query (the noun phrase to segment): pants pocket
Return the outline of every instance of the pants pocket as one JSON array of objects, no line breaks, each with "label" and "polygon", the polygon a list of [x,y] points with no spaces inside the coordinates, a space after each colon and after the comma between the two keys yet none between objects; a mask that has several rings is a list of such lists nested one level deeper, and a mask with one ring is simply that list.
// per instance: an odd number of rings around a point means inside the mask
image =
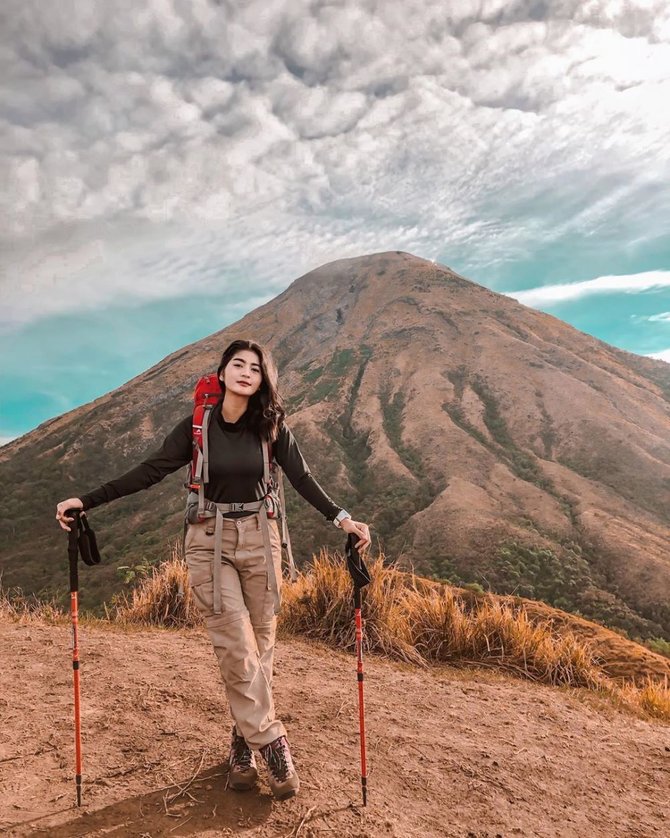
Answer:
[{"label": "pants pocket", "polygon": [[204,616],[211,616],[213,613],[213,580],[212,565],[210,561],[196,560],[198,561],[187,560],[189,576],[189,581],[190,589],[199,612]]},{"label": "pants pocket", "polygon": [[184,548],[186,554],[191,549],[208,549],[213,548],[213,539],[215,528],[215,520],[213,518],[200,522],[187,524],[184,540]]},{"label": "pants pocket", "polygon": [[272,559],[274,567],[277,591],[274,590],[271,583],[272,579],[270,569],[266,567],[266,593],[264,605],[264,622],[272,621],[275,617],[275,596],[281,599],[282,579],[282,556],[281,537],[278,525],[275,520],[269,520],[269,526],[270,542]]}]

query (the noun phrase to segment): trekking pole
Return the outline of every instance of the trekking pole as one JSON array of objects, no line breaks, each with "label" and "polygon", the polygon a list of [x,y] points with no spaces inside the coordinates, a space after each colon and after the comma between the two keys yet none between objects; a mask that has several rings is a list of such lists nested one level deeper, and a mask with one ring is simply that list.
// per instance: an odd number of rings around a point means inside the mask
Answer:
[{"label": "trekking pole", "polygon": [[101,559],[95,535],[88,522],[84,513],[76,509],[66,511],[66,516],[73,518],[68,537],[68,547],[72,633],[72,646],[75,736],[75,776],[77,800],[77,806],[81,807],[82,789],[82,761],[80,695],[80,674],[78,632],[78,559],[80,553],[85,564],[91,566],[99,563]]},{"label": "trekking pole", "polygon": [[364,679],[362,649],[363,638],[362,633],[361,600],[362,600],[360,587],[355,587],[354,592],[356,636],[357,666],[360,744],[361,758],[361,779],[363,806],[367,806],[367,774],[364,701]]},{"label": "trekking pole", "polygon": [[81,806],[82,761],[81,738],[80,693],[79,653],[78,640],[78,564],[79,548],[78,544],[79,522],[79,511],[70,509],[68,513],[74,517],[69,534],[68,543],[68,549],[70,580],[70,594],[72,629],[72,650],[74,693],[75,750],[75,774],[77,801],[77,807]]},{"label": "trekking pole", "polygon": [[354,585],[355,631],[356,646],[359,717],[360,749],[361,769],[361,781],[363,805],[367,806],[367,771],[365,725],[364,681],[363,660],[363,644],[362,601],[361,590],[371,581],[370,576],[355,546],[358,536],[350,533],[347,540],[346,553],[348,566]]}]

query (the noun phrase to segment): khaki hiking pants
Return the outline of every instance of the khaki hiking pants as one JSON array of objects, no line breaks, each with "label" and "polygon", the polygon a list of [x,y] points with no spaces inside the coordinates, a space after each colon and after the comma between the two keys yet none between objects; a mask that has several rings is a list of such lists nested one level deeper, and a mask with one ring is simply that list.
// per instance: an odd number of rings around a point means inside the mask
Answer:
[{"label": "khaki hiking pants", "polygon": [[[221,584],[222,614],[215,615],[213,609],[213,594],[214,518],[188,525],[185,540],[185,553],[192,593],[202,615],[218,661],[233,718],[238,730],[251,748],[256,750],[286,733],[284,726],[276,717],[272,693],[273,661],[276,626],[273,592],[270,588],[260,520],[258,513],[243,518],[223,520]],[[281,586],[281,542],[276,520],[268,520],[277,584]]]}]

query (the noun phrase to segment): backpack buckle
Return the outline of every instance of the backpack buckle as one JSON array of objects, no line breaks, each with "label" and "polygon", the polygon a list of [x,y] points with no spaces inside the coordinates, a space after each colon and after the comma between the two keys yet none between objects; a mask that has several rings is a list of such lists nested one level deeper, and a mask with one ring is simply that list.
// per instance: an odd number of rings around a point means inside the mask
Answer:
[{"label": "backpack buckle", "polygon": [[274,497],[269,491],[264,498],[264,504],[266,508],[267,518],[273,519],[277,517],[278,512],[276,499]]},{"label": "backpack buckle", "polygon": [[229,508],[230,508],[230,512],[239,512],[244,511],[245,504],[243,503],[230,503]]}]

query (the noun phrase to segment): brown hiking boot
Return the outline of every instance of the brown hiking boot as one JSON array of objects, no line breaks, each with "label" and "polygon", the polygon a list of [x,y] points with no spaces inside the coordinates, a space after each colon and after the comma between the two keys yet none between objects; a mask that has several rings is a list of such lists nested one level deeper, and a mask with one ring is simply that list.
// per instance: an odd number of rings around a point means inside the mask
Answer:
[{"label": "brown hiking boot", "polygon": [[294,766],[288,742],[285,736],[280,736],[272,742],[260,748],[260,753],[267,765],[269,784],[274,797],[281,800],[287,799],[296,795],[299,789],[299,778]]},{"label": "brown hiking boot", "polygon": [[255,756],[243,737],[239,735],[234,725],[232,733],[231,745],[228,763],[229,764],[228,783],[229,787],[238,791],[251,790],[257,783],[257,772]]}]

